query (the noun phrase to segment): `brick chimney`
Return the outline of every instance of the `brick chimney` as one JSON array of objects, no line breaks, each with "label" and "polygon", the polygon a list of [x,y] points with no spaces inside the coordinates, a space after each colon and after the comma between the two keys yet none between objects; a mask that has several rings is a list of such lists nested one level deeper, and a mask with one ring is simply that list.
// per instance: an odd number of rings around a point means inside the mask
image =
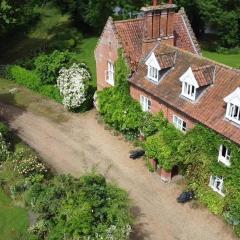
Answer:
[{"label": "brick chimney", "polygon": [[172,3],[174,2],[171,0],[169,0],[169,2],[165,4],[159,3],[158,0],[153,0],[153,2],[152,6],[144,7],[140,10],[142,10],[144,14],[144,34],[143,47],[142,51],[143,53],[147,53],[150,49],[152,49],[158,40],[167,42],[168,43],[173,45],[174,44],[173,37],[173,32],[174,16],[176,5]]}]

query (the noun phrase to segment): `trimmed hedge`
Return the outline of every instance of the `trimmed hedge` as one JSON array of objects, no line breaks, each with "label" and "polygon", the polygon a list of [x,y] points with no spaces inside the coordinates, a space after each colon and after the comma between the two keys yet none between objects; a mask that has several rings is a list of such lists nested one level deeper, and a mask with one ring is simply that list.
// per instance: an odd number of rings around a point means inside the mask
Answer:
[{"label": "trimmed hedge", "polygon": [[58,88],[54,85],[43,85],[39,79],[38,75],[33,71],[31,71],[19,66],[13,65],[14,66],[9,66],[7,69],[7,77],[12,80],[13,80],[17,83],[26,87],[32,90],[40,93],[60,103],[62,102],[62,96],[61,96]]}]

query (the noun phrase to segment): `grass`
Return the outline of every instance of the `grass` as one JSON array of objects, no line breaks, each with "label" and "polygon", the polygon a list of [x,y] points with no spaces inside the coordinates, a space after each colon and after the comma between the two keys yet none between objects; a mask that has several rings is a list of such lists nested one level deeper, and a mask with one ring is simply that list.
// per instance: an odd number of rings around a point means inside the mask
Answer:
[{"label": "grass", "polygon": [[240,66],[240,53],[238,54],[225,54],[203,50],[203,56],[207,58],[211,59],[215,61],[229,66],[235,68],[239,68]]},{"label": "grass", "polygon": [[30,235],[29,237],[27,230],[29,225],[29,222],[28,213],[26,209],[14,206],[14,205],[11,199],[5,195],[5,194],[0,188],[0,240],[7,240],[5,239],[14,240],[25,240],[30,239]]}]

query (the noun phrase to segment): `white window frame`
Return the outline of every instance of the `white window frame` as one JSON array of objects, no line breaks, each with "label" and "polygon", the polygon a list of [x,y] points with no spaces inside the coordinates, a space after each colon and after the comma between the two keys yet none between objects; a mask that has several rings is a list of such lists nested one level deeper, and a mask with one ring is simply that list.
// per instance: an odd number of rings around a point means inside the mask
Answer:
[{"label": "white window frame", "polygon": [[[223,145],[220,145],[219,151],[218,162],[222,162],[224,164],[229,167],[231,164],[230,159],[231,161],[231,153],[230,149]],[[225,154],[223,151],[225,148]]]},{"label": "white window frame", "polygon": [[226,195],[223,193],[224,189],[224,181],[223,177],[213,176],[211,174],[210,178],[209,185],[213,190],[214,191],[218,193],[222,196],[224,197]]},{"label": "white window frame", "polygon": [[143,95],[140,95],[140,104],[142,108],[143,111],[146,112],[151,112],[151,108],[152,102],[151,104],[151,99],[150,99],[147,97]]},{"label": "white window frame", "polygon": [[114,86],[114,79],[115,81],[114,76],[114,70],[115,72],[114,68],[114,64],[110,61],[108,61],[107,64],[107,68],[108,68],[105,72],[105,78],[106,82],[113,86]]},{"label": "white window frame", "polygon": [[181,118],[176,115],[173,115],[173,123],[176,128],[183,132],[186,132],[187,130],[187,123]]},{"label": "white window frame", "polygon": [[184,81],[182,83],[182,95],[194,101],[195,101],[196,97],[196,88],[195,86]]},{"label": "white window frame", "polygon": [[240,124],[240,105],[232,104],[234,103],[229,102],[227,105],[226,118],[238,124]]},{"label": "white window frame", "polygon": [[148,65],[148,78],[153,81],[158,82],[159,80],[159,70],[156,68],[150,65]]}]

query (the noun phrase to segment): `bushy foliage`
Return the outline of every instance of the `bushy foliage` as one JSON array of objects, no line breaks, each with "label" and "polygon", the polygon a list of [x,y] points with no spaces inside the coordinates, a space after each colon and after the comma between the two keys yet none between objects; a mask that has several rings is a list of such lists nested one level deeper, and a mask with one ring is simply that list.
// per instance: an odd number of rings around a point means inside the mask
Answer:
[{"label": "bushy foliage", "polygon": [[7,77],[17,82],[18,84],[23,85],[35,91],[39,91],[41,84],[40,80],[38,76],[35,72],[31,71],[16,65],[12,65],[14,66],[9,66],[7,70]]},{"label": "bushy foliage", "polygon": [[171,171],[174,166],[178,164],[179,164],[179,162],[176,156],[178,146],[180,143],[183,137],[183,135],[179,130],[175,129],[172,125],[168,124],[164,127],[162,127],[158,133],[152,136],[148,137],[144,144],[144,147],[146,151],[146,155],[150,158],[153,158],[157,160],[159,165],[164,169],[167,171]]},{"label": "bushy foliage", "polygon": [[77,238],[82,239],[86,238],[93,239],[117,239],[121,240],[128,239],[131,229],[130,225],[132,222],[129,213],[129,203],[127,193],[115,186],[107,183],[104,177],[99,175],[91,174],[82,177],[78,179],[68,176],[59,176],[44,185],[37,184],[32,187],[27,198],[33,208],[39,215],[39,221],[32,227],[31,231],[43,239],[64,239],[64,237],[70,239]]},{"label": "bushy foliage", "polygon": [[63,101],[59,91],[59,89],[54,85],[43,85],[39,79],[39,76],[33,71],[31,71],[19,66],[13,65],[14,66],[9,66],[7,70],[7,74],[8,78],[13,80],[19,84],[25,86],[30,89],[40,93],[59,102]]},{"label": "bushy foliage", "polygon": [[1,163],[5,161],[9,158],[10,154],[9,149],[8,151],[8,146],[4,139],[2,134],[0,132],[0,166],[1,164]]},{"label": "bushy foliage", "polygon": [[69,69],[63,68],[60,71],[59,75],[57,79],[57,84],[63,97],[63,104],[69,109],[75,109],[80,107],[85,101],[87,96],[88,90],[90,84],[91,76],[87,69],[87,66],[84,64],[73,64]]},{"label": "bushy foliage", "polygon": [[54,52],[48,55],[49,54],[42,54],[37,57],[34,62],[36,72],[39,77],[42,84],[56,84],[57,78],[59,74],[60,69],[64,67],[68,67],[73,64],[74,60],[74,55],[71,53],[67,51],[62,52],[57,50],[54,51]]}]

